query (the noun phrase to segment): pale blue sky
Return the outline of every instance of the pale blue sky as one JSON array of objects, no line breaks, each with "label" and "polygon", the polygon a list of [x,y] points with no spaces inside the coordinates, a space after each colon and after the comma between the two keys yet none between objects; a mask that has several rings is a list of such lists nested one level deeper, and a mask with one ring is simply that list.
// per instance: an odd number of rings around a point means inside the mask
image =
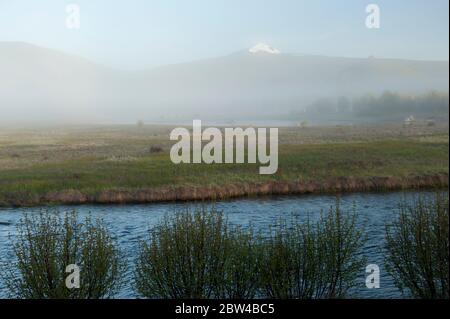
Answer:
[{"label": "pale blue sky", "polygon": [[[449,31],[448,0],[288,0],[76,0],[71,1],[55,0],[0,0],[0,41],[22,41],[62,50],[89,58],[94,61],[120,68],[137,68],[189,61],[228,54],[251,46],[259,42],[266,42],[284,52],[320,54],[324,55],[365,57],[371,55],[379,57],[442,60],[448,60],[449,50]],[[81,12],[81,30],[70,30],[65,27],[65,6],[70,3],[80,4]],[[379,4],[381,11],[381,29],[375,30],[365,28],[365,6],[370,3]]]}]

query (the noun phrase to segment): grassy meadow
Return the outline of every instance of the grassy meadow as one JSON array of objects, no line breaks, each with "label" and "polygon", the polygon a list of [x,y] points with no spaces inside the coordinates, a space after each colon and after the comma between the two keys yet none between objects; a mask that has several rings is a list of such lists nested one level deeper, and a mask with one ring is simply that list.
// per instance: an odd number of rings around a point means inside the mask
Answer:
[{"label": "grassy meadow", "polygon": [[259,164],[172,164],[169,155],[170,148],[175,142],[168,140],[172,127],[155,125],[135,126],[85,126],[25,128],[15,127],[0,127],[0,206],[29,205],[40,201],[41,197],[49,193],[75,190],[93,196],[103,191],[118,190],[160,189],[174,187],[194,187],[238,185],[276,181],[284,182],[301,181],[321,182],[331,178],[343,178],[400,177],[448,174],[449,152],[448,154],[449,138],[448,123],[431,126],[417,124],[413,128],[387,124],[366,126],[293,127],[279,128],[279,171],[273,175],[258,175]]}]

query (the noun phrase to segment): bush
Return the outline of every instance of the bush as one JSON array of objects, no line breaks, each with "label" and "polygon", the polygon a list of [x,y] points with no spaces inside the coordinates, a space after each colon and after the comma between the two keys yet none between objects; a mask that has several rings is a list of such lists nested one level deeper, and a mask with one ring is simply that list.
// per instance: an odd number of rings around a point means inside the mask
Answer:
[{"label": "bush", "polygon": [[254,235],[251,228],[231,227],[221,214],[215,211],[200,210],[193,213],[186,212],[178,213],[171,217],[166,217],[160,225],[151,231],[149,241],[141,243],[140,251],[135,265],[135,280],[136,290],[142,295],[149,298],[224,298],[241,299],[259,297],[282,298],[325,298],[344,297],[349,289],[353,287],[357,273],[363,268],[364,258],[356,256],[364,241],[360,232],[356,228],[356,215],[343,216],[338,206],[315,224],[309,222],[302,224],[295,222],[290,226],[284,221],[266,238]]},{"label": "bush", "polygon": [[147,298],[249,298],[253,297],[257,288],[257,259],[252,235],[243,231],[239,228],[231,228],[221,213],[211,210],[202,209],[192,213],[186,211],[177,213],[171,217],[166,217],[161,224],[150,232],[149,242],[142,242],[135,269],[135,283],[137,291]]},{"label": "bush", "polygon": [[[13,246],[13,251],[17,262],[6,264],[3,272],[6,285],[14,298],[39,299],[55,298],[60,299],[70,298],[91,299],[110,297],[115,293],[120,286],[120,278],[125,266],[121,260],[120,252],[116,248],[110,235],[100,220],[94,221],[87,217],[83,223],[78,222],[76,213],[66,213],[63,217],[47,212],[43,212],[38,215],[31,217],[27,215],[22,219],[18,226],[18,234]],[[66,284],[66,278],[71,273],[66,273],[66,266],[76,264],[80,269],[80,288],[67,289]]]},{"label": "bush", "polygon": [[338,202],[336,207],[331,209],[327,215],[322,215],[318,223],[313,223],[309,220],[305,223],[301,224],[294,220],[290,225],[283,221],[274,229],[266,240],[264,246],[264,256],[261,276],[262,294],[270,298],[284,299],[295,298],[305,299],[326,298],[341,298],[345,297],[349,289],[355,286],[355,281],[365,262],[365,258],[358,254],[364,243],[362,231],[357,230],[355,214],[343,215]]},{"label": "bush", "polygon": [[449,298],[449,222],[448,197],[438,193],[435,198],[417,197],[413,204],[401,203],[399,216],[396,221],[386,228],[386,263],[388,272],[392,275],[398,288],[416,298],[432,299],[437,298]]},{"label": "bush", "polygon": [[259,277],[261,267],[265,267],[261,263],[262,252],[259,237],[254,236],[251,227],[247,230],[240,228],[234,228],[227,234],[227,241],[225,259],[225,267],[223,279],[223,284],[217,286],[216,296],[220,298],[237,299],[251,299],[257,296],[259,289]]},{"label": "bush", "polygon": [[150,153],[152,154],[161,153],[163,150],[164,149],[160,146],[151,146],[150,149]]}]

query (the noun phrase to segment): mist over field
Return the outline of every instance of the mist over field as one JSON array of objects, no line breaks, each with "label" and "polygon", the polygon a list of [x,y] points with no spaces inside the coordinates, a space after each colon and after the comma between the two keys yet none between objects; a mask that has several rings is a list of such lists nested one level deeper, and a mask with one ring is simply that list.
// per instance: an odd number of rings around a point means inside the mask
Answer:
[{"label": "mist over field", "polygon": [[269,46],[262,45],[213,58],[151,68],[143,67],[137,70],[124,70],[94,63],[86,59],[64,52],[21,42],[0,42],[0,123],[36,122],[91,123],[134,123],[139,120],[147,122],[186,121],[196,118],[208,120],[227,121],[238,118],[244,120],[286,119],[293,120],[337,120],[341,118],[348,120],[389,120],[387,113],[395,114],[393,121],[410,115],[426,118],[448,114],[449,61],[419,61],[370,57],[356,58],[334,57],[293,53],[266,50]]},{"label": "mist over field", "polygon": [[309,306],[325,309],[311,299],[393,299],[408,299],[408,308],[413,309],[411,299],[449,299],[449,0],[345,0],[159,0],[74,0],[0,0],[0,304],[23,299],[121,299],[140,299],[132,306],[146,305],[147,309],[172,315],[204,317],[220,314],[275,317]]}]

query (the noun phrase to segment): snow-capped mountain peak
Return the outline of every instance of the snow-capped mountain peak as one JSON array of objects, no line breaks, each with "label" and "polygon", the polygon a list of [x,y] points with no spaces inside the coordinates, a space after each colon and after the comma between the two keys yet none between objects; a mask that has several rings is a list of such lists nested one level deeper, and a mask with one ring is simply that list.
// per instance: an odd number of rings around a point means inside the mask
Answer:
[{"label": "snow-capped mountain peak", "polygon": [[251,53],[264,53],[275,54],[279,54],[281,53],[278,49],[274,48],[269,45],[265,43],[259,43],[248,50]]}]

